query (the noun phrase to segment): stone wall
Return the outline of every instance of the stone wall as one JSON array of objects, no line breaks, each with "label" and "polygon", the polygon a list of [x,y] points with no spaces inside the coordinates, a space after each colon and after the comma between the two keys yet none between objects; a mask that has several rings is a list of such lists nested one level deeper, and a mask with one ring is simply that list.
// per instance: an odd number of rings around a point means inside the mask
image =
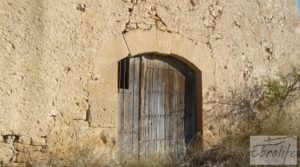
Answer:
[{"label": "stone wall", "polygon": [[0,143],[0,161],[17,165],[23,165],[27,163],[35,165],[43,165],[57,162],[61,158],[65,160],[73,157],[92,144],[94,155],[114,155],[115,151],[117,119],[116,62],[124,57],[146,52],[172,54],[201,70],[203,86],[202,94],[204,102],[203,109],[203,133],[204,141],[216,139],[214,130],[205,126],[206,117],[205,108],[205,102],[215,92],[225,92],[229,90],[258,82],[265,76],[274,76],[277,72],[286,70],[292,65],[298,65],[300,61],[300,26],[297,14],[296,4],[294,0],[257,0],[253,1],[239,0],[222,1],[216,0],[99,0],[2,0],[0,4]]}]

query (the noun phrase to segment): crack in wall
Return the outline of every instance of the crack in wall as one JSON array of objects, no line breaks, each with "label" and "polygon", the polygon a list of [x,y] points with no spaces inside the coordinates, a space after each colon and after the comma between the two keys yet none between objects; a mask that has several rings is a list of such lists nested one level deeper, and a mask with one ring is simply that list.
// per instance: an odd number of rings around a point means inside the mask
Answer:
[{"label": "crack in wall", "polygon": [[[86,117],[85,122],[86,120],[89,124],[90,126],[91,118],[91,113],[90,108],[91,106],[88,102],[88,107],[86,111]],[[88,101],[88,100],[87,99],[87,101]]]},{"label": "crack in wall", "polygon": [[[86,110],[86,117],[84,121],[88,122],[89,126],[90,128],[91,126],[91,112],[90,108],[91,110],[91,105],[89,99],[90,99],[89,95],[90,97],[89,88],[89,80],[87,80],[87,84],[86,88],[87,94],[86,101],[88,106]],[[93,75],[91,75],[92,81],[93,79]]]},{"label": "crack in wall", "polygon": [[[131,30],[133,28],[129,28],[131,27],[129,26],[131,22],[131,18],[133,11],[136,6],[138,2],[137,0],[135,1],[131,0],[132,6],[128,8],[129,13],[127,22],[125,24],[124,31],[123,29],[122,33],[125,33]],[[126,1],[122,0],[125,2],[128,2]]]},{"label": "crack in wall", "polygon": [[[208,8],[208,16],[204,17],[204,25],[207,29],[208,30],[207,37],[206,35],[207,40],[206,44],[209,49],[210,49],[210,54],[212,58],[213,56],[213,52],[212,41],[212,37],[215,33],[216,31],[217,21],[220,20],[223,13],[223,8],[220,7],[218,3],[219,2],[214,2],[216,3],[211,3]],[[216,39],[218,39],[217,37]]]},{"label": "crack in wall", "polygon": [[[141,1],[142,2],[145,4],[147,4],[151,5],[151,6],[148,12],[146,12],[148,16],[146,18],[154,21],[140,21],[142,20],[132,22],[133,11],[134,13],[136,9],[137,11],[137,5],[140,4],[139,1],[131,1],[132,5],[128,9],[129,13],[127,22],[125,24],[124,29],[121,33],[125,33],[135,29],[140,29],[149,30],[153,27],[155,27],[160,30],[163,31],[172,32],[166,27],[168,27],[167,25],[159,15],[157,12],[156,6],[158,6],[152,3]],[[128,1],[123,1],[126,2]]]},{"label": "crack in wall", "polygon": [[155,15],[156,19],[156,25],[157,29],[159,29],[165,31],[165,30],[169,31],[171,30],[168,30],[167,25],[158,14],[157,11]]},{"label": "crack in wall", "polygon": [[124,32],[122,35],[122,37],[124,41],[126,46],[129,53],[129,57],[131,54],[131,52],[126,40],[124,36]]},{"label": "crack in wall", "polygon": [[[197,44],[196,40],[190,37],[187,37],[180,33],[179,32],[178,30],[176,31],[169,29],[167,24],[158,13],[157,10],[157,6],[160,6],[166,9],[167,10],[169,10],[169,7],[167,6],[162,5],[158,5],[154,3],[143,1],[132,1],[132,0],[129,2],[133,4],[128,9],[129,12],[128,19],[125,24],[124,29],[122,32],[123,35],[128,32],[133,30],[140,29],[145,30],[149,30],[153,28],[153,27],[158,30],[165,32],[171,33],[175,33],[183,36],[194,43]],[[147,18],[153,19],[154,24],[144,21],[134,22],[132,22],[133,11],[137,10],[137,5],[141,3],[143,3],[151,5],[150,11],[147,12],[148,16]],[[194,0],[190,0],[192,1],[190,3],[194,6],[196,6],[196,2]],[[130,53],[130,51],[125,39],[124,40]],[[123,0],[124,2],[128,2],[129,1]]]}]

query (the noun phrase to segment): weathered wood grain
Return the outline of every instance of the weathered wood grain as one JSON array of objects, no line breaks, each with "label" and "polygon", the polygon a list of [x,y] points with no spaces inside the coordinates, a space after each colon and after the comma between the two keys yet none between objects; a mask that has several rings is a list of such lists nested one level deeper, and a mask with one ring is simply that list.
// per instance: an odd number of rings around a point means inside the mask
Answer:
[{"label": "weathered wood grain", "polygon": [[119,149],[128,154],[133,154],[141,156],[151,156],[159,153],[170,154],[177,156],[185,154],[186,150],[186,145],[196,133],[196,114],[195,73],[186,65],[173,58],[149,55],[137,56],[139,57],[128,58],[129,64],[129,89],[119,89],[119,114],[118,143]]}]

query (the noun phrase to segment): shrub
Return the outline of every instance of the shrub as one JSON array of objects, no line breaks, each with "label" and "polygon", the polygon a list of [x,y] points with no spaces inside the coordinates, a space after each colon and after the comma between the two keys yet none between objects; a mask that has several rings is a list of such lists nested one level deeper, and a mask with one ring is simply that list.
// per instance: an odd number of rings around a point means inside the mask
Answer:
[{"label": "shrub", "polygon": [[[193,165],[202,165],[211,163],[218,166],[221,163],[226,166],[249,166],[249,153],[250,135],[291,135],[300,136],[300,106],[299,102],[300,96],[300,68],[293,68],[290,73],[283,74],[279,74],[277,79],[267,78],[263,84],[258,84],[238,90],[233,90],[226,96],[219,95],[211,103],[213,112],[221,113],[213,119],[225,121],[226,122],[219,126],[223,136],[220,142],[212,147],[209,151],[203,152],[199,155],[192,158]],[[300,143],[298,137],[298,145]]]}]

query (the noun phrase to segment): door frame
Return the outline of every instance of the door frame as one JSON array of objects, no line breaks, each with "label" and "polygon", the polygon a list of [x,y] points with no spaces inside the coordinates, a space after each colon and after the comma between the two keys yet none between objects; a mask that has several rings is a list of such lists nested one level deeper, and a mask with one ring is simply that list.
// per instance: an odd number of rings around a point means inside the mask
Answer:
[{"label": "door frame", "polygon": [[[206,105],[202,103],[202,94],[207,95],[215,84],[215,75],[216,61],[215,57],[210,56],[212,51],[204,44],[195,40],[191,40],[177,33],[161,31],[154,28],[149,30],[144,30],[138,29],[108,37],[105,41],[101,43],[95,51],[96,54],[93,66],[94,68],[92,78],[87,84],[90,107],[88,111],[90,125],[94,127],[100,127],[112,137],[118,144],[118,131],[117,127],[118,113],[118,95],[117,84],[118,61],[126,57],[147,53],[156,53],[162,56],[169,55],[174,57],[188,65],[196,71],[197,87],[197,128],[202,141],[203,148],[208,148],[210,145],[202,140],[209,137],[209,134],[205,131],[209,128],[206,126],[208,113],[203,112],[202,107],[206,108]],[[99,110],[100,107],[106,109],[106,111]],[[116,149],[113,153],[114,155],[119,151]],[[106,115],[110,113],[109,117],[102,117]],[[112,112],[107,113],[107,109]]]},{"label": "door frame", "polygon": [[[203,145],[203,130],[202,111],[202,78],[201,71],[192,64],[190,63],[186,60],[182,58],[179,59],[178,56],[172,54],[172,55],[161,54],[153,53],[149,53],[145,54],[141,54],[134,56],[129,56],[122,59],[122,60],[128,58],[127,60],[130,60],[130,58],[138,57],[145,55],[162,56],[162,57],[167,56],[177,60],[178,61],[184,64],[192,70],[194,71],[195,75],[195,81],[196,95],[195,99],[196,111],[196,128],[197,133],[193,141],[197,141],[198,142],[197,144]],[[118,135],[120,131],[120,126],[118,124],[117,129]],[[118,115],[119,115],[121,111],[120,110],[118,107]],[[118,121],[116,122],[119,122],[120,117],[118,116]],[[120,148],[118,144],[117,146],[118,150]],[[120,141],[120,138],[118,138],[118,141]]]}]

